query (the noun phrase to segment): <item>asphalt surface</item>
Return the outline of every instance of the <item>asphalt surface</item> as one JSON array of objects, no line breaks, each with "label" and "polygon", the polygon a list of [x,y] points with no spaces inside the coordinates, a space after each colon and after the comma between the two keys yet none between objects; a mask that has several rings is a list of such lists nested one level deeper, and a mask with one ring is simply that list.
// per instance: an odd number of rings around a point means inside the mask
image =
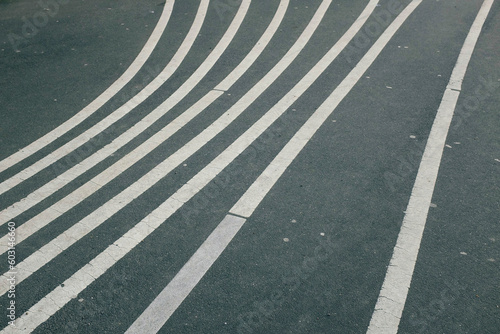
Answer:
[{"label": "asphalt surface", "polygon": [[[460,51],[483,0],[424,0],[400,27],[362,77],[304,147],[206,273],[158,331],[162,333],[366,333],[391,259],[429,134]],[[445,146],[421,244],[398,333],[468,333],[495,334],[500,332],[500,38],[500,3],[495,1],[485,22],[466,73]],[[74,0],[60,1],[57,10],[34,1],[0,1],[0,157],[2,161],[54,129],[79,112],[117,80],[136,58],[155,28],[166,2]],[[371,16],[352,41],[285,113],[200,191],[108,269],[35,327],[33,333],[124,333],[168,285],[280,151],[357,64],[409,1],[380,0],[374,14],[398,7],[398,12],[383,18]],[[59,287],[178,191],[282,99],[348,30],[369,2],[358,0],[333,0],[310,40],[283,73],[230,124],[136,198],[18,284],[15,292],[16,318],[33,315],[32,307]],[[284,57],[308,25],[323,1],[290,0],[285,16],[266,48],[235,84],[220,93],[220,97],[151,152],[96,191],[16,245],[15,261],[19,264],[49,242],[91,214],[183,147],[238,102]],[[1,209],[7,209],[61,174],[84,161],[137,124],[179,89],[217,46],[241,7],[237,0],[211,0],[202,27],[189,51],[169,78],[143,102],[81,148],[0,194]],[[46,198],[10,219],[18,228],[106,170],[116,168],[124,157],[177,118],[218,85],[247,55],[267,29],[280,5],[278,0],[254,1],[230,44],[209,70],[181,101],[140,134]],[[176,1],[167,25],[153,52],[135,76],[114,96],[85,120],[25,159],[0,172],[0,182],[7,181],[104,119],[153,81],[174,56],[190,30],[201,2],[197,0]],[[2,329],[11,330],[6,309],[12,299],[6,292],[0,297]],[[41,16],[46,13],[47,22],[28,36],[25,22]],[[3,275],[9,269],[5,251],[0,266]],[[3,223],[1,238],[8,233],[7,224]],[[16,332],[31,332],[18,326]]]}]

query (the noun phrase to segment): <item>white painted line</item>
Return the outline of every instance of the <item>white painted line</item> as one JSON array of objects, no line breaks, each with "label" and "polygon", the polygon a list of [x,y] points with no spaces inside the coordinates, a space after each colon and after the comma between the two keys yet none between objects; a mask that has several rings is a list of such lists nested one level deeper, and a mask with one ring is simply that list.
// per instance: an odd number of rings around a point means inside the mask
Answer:
[{"label": "white painted line", "polygon": [[468,64],[484,23],[493,3],[493,0],[485,0],[474,22],[461,51],[440,105],[430,132],[411,195],[393,253],[367,332],[369,334],[396,334],[397,332],[411,282],[419,250],[436,181],[445,143],[449,128],[460,92],[452,89],[460,89]]},{"label": "white painted line", "polygon": [[495,0],[485,0],[471,28],[462,48],[453,72],[450,79],[447,88],[461,91],[461,86],[469,63],[476,44],[487,16],[492,5]]},{"label": "white painted line", "polygon": [[[151,187],[223,130],[253,102],[265,89],[271,85],[295,58],[305,46],[318,26],[327,10],[331,0],[323,0],[311,21],[287,53],[257,84],[223,115],[201,133],[133,184],[114,197],[95,211],[77,223],[17,265],[18,272],[16,276],[17,285],[89,232],[103,223],[110,217]],[[190,189],[194,179],[198,184],[207,183],[216,176],[211,168],[213,162],[203,170],[182,188],[171,197],[178,209],[186,200],[198,192],[202,187]],[[216,161],[215,165],[228,164],[232,161],[232,145],[226,151],[230,154],[229,158],[225,156]],[[8,290],[8,284],[6,279],[0,281],[0,296]],[[248,146],[255,139],[253,134],[247,136]],[[258,131],[265,131],[264,127],[254,127]],[[246,12],[245,8],[240,7],[240,11]],[[203,173],[208,168],[209,174]],[[238,17],[239,11],[234,20]]]},{"label": "white painted line", "polygon": [[[67,196],[18,227],[16,233],[17,238],[16,243],[18,244],[58,217],[69,210],[101,188],[152,151],[180,129],[217,99],[224,92],[215,90],[208,93],[196,103],[149,139],[88,182]],[[274,16],[267,29],[253,48],[234,70],[223,81],[225,89],[229,89],[246,71],[263,51],[277,30],[285,15],[290,0],[282,0]],[[35,198],[29,205],[32,206],[46,198],[59,189],[60,185],[54,187],[53,182],[61,182],[56,179],[30,194],[27,199]],[[7,251],[8,237],[6,234],[0,241],[0,255]],[[8,215],[3,215],[1,222],[8,221]],[[71,169],[67,173],[73,173],[75,169]]]},{"label": "white painted line", "polygon": [[[4,209],[0,214],[0,225],[4,224],[17,216],[21,212],[27,210],[52,194],[94,166],[125,145],[159,119],[188,94],[191,89],[200,81],[227,47],[239,27],[238,20],[234,20],[217,46],[189,79],[164,102],[152,112],[109,144],[85,159],[50,182],[36,190],[24,199]],[[170,75],[174,73],[189,51],[201,28],[207,13],[209,0],[202,0],[193,24],[183,43],[169,63],[158,76],[131,100],[100,122],[59,149],[50,154],[30,167],[30,173],[25,170],[19,174],[26,174],[26,179],[42,169],[32,169],[40,163],[40,168],[46,167],[70,151],[70,146],[75,148],[82,144],[81,138],[90,138],[99,133],[102,129],[111,124],[140,104],[165,82]],[[0,184],[0,194],[23,181],[15,176]],[[118,114],[122,114],[118,118],[114,117]]]},{"label": "white painted line", "polygon": [[[143,332],[154,333],[164,324],[197,284],[247,220],[229,214],[225,218],[168,285],[155,299],[133,324],[126,333],[139,333]],[[393,22],[358,64],[323,104],[318,109],[297,133],[266,170],[251,188],[260,190],[246,192],[238,203],[247,200],[254,206],[258,205],[251,196],[256,196],[257,199],[262,200],[266,193],[321,125],[332,112],[347,93],[354,85],[373,62],[386,44],[406,19],[421,1],[414,1]],[[218,164],[220,169],[224,168],[223,164],[216,162],[217,158],[208,166],[213,165],[214,170]],[[212,245],[214,239],[218,239],[216,246],[210,251],[206,244]],[[204,186],[202,182],[193,182],[194,187],[199,188]],[[250,215],[249,206],[243,205],[245,214]],[[269,182],[270,186],[262,186],[264,182]],[[148,327],[150,323],[155,323],[154,327]],[[376,6],[378,1],[374,1],[372,5]],[[232,212],[239,211],[232,208]],[[187,284],[182,284],[183,280]]]},{"label": "white painted line", "polygon": [[54,141],[56,139],[75,127],[90,116],[101,107],[122,89],[137,73],[142,67],[156,46],[168,23],[174,6],[174,0],[167,0],[162,13],[153,31],[148,40],[136,58],[123,74],[109,87],[100,95],[87,106],[75,115],[56,128],[30,144],[21,150],[0,161],[0,172],[3,171],[28,157]]},{"label": "white painted line", "polygon": [[[246,219],[227,214],[225,218],[167,286],[132,325],[126,333],[140,333],[144,332],[155,333],[159,330],[202,278],[243,225]],[[208,179],[202,180],[203,173],[212,173],[216,174],[245,149],[248,145],[243,145],[237,141],[231,146],[233,150],[225,151],[190,181],[194,188],[201,189],[208,183]],[[358,20],[363,21],[358,25],[354,24],[344,36],[348,36],[352,38],[361,27],[377,4],[377,1],[373,1],[367,7]],[[320,125],[313,114],[313,121],[306,123],[303,128],[307,130],[297,133],[298,138],[311,138],[314,133]],[[335,107],[330,106],[328,98],[316,113],[331,113]],[[341,50],[347,45],[350,39],[340,41],[332,49],[333,51],[337,46]],[[321,60],[333,61],[338,53],[332,58],[328,54]],[[366,69],[372,61],[363,58],[361,62],[365,61]],[[370,57],[376,58],[381,49],[376,54],[371,53]],[[396,24],[395,30],[397,30],[406,17],[401,22]],[[213,245],[217,239],[216,247],[210,248],[206,245]],[[394,28],[393,23],[384,34]],[[299,152],[305,143],[298,146]],[[303,91],[299,96],[305,91],[307,87],[302,87]],[[351,79],[344,82],[352,83]],[[319,68],[325,68],[322,63]],[[250,138],[257,138],[253,134]],[[395,31],[389,32],[392,36]],[[407,15],[403,11],[402,16]],[[317,72],[312,68],[313,73]],[[356,69],[351,72],[356,73]],[[274,183],[275,179],[270,181]]]},{"label": "white painted line", "polygon": [[229,90],[232,86],[250,67],[260,55],[269,43],[276,32],[284,17],[289,4],[289,0],[285,1],[281,1],[273,18],[267,29],[252,49],[232,72],[221,82],[214,88],[216,90],[225,91]]},{"label": "white painted line", "polygon": [[[84,132],[51,153],[17,174],[6,180],[0,183],[0,194],[5,192],[16,186],[52,164],[71,152],[84,144],[90,139],[94,137],[123,117],[144,101],[160,87],[178,68],[188,53],[197,37],[205,19],[209,4],[209,0],[202,0],[198,9],[197,14],[190,29],[183,42],[175,54],[159,75],[137,94],[126,103],[89,129]],[[162,110],[157,109],[152,112],[109,144],[100,150],[84,160],[69,171],[58,177],[60,179],[65,179],[69,182],[104,159],[117,150],[122,147],[146,129],[154,122],[166,113],[170,109]]]},{"label": "white painted line", "polygon": [[[27,312],[17,319],[17,327],[8,326],[1,331],[28,332],[33,330],[60,309],[79,293],[137,245],[157,228],[186,202],[201,190],[207,184],[224,168],[242,152],[238,149],[234,152],[234,144],[228,148],[174,194],[124,235],[71,277],[64,282],[64,286],[60,286],[51,292],[36,304]],[[323,12],[322,17],[332,0],[324,0],[311,21],[294,45],[289,51],[273,69],[282,65],[282,62],[293,61],[294,57],[286,57],[291,52],[298,56],[298,50],[294,47],[299,43],[307,43],[308,39],[303,40],[304,33],[312,34],[321,21],[318,17],[318,13]],[[83,236],[89,232],[80,233],[96,222],[91,219],[80,225],[77,230],[60,235],[61,240],[47,251],[47,256],[53,256],[58,251],[54,248],[66,243],[70,244],[75,235],[79,233]],[[124,192],[114,198],[118,205],[120,200],[116,198],[125,194],[125,197],[131,195]],[[40,261],[47,261],[45,253],[41,251]],[[158,173],[162,171],[162,163],[153,171]],[[106,207],[101,214],[105,216],[111,214]],[[19,270],[15,281],[19,283],[18,277],[23,272]],[[316,26],[312,31],[308,33],[309,26]],[[260,82],[267,84],[266,75]],[[371,0],[370,4],[376,5],[377,0]],[[56,299],[58,304],[53,305]],[[324,3],[328,4],[325,9]]]},{"label": "white painted line", "polygon": [[421,0],[411,2],[391,24],[384,32],[355,67],[298,131],[245,193],[233,207],[229,212],[244,217],[250,217],[256,208],[288,167],[320,127],[333,112],[362,76],[375,60],[389,41],[413,11],[420,4]]},{"label": "white painted line", "polygon": [[157,333],[192,290],[220,255],[242,226],[245,223],[246,219],[230,215],[227,215],[218,226],[203,243],[195,253],[175,276],[167,286],[154,300],[125,333],[128,334]]},{"label": "white painted line", "polygon": [[[56,203],[18,227],[16,233],[16,243],[18,244],[69,210],[104,186],[152,151],[180,129],[217,99],[224,92],[212,90],[191,107],[158,132],[152,137],[109,167],[91,180]],[[223,81],[226,88],[230,88],[247,70],[262,52],[276,32],[285,15],[289,0],[282,0],[269,26],[259,40],[248,54],[232,72]],[[45,188],[52,186],[50,182],[48,184],[34,192],[38,196],[37,201],[39,202],[53,193]],[[8,237],[6,234],[0,241],[0,255],[7,251]]]}]

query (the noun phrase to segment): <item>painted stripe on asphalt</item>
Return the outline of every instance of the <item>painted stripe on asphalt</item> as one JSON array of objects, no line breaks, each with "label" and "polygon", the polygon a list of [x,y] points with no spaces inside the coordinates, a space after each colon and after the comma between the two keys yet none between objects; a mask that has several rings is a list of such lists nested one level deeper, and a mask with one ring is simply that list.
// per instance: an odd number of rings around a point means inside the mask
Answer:
[{"label": "painted stripe on asphalt", "polygon": [[[238,202],[230,211],[240,215],[250,215],[265,195],[326,119],[334,110],[340,102],[354,86],[361,76],[368,68],[406,19],[422,1],[418,0],[411,3],[392,23],[357,65],[301,128],[285,147]],[[162,317],[165,323],[171,315],[194,288],[241,228],[247,219],[234,216],[230,213],[224,219],[167,286],[155,299],[133,324],[127,333],[141,333],[141,329],[148,328],[148,324],[155,321],[156,317]],[[215,248],[213,241],[214,237],[219,239]],[[180,284],[180,280],[184,280],[185,284]],[[213,253],[209,252],[213,248]],[[195,262],[199,266],[194,266]],[[376,5],[376,1],[372,4]],[[242,210],[238,210],[241,206]]]},{"label": "painted stripe on asphalt", "polygon": [[[34,191],[25,198],[9,206],[0,213],[0,225],[4,224],[40,202],[63,187],[70,182],[90,169],[128,143],[164,115],[187,95],[192,88],[198,83],[215,63],[216,59],[225,51],[240,24],[232,24],[219,43],[212,51],[209,56],[188,80],[164,102],[140,121],[111,142],[96,152],[43,186]],[[201,28],[207,12],[209,0],[202,0],[195,19],[191,28],[183,43],[176,54],[158,77],[133,98],[116,111],[94,126],[62,147],[40,161],[51,158],[52,154],[65,155],[60,150],[67,147],[79,146],[82,136],[89,139],[116,121],[141,103],[163,84],[178,67],[189,51]],[[22,182],[14,176],[0,185],[1,193]],[[36,171],[25,174],[27,178]],[[50,165],[50,161],[45,161],[43,165]],[[58,160],[54,156],[53,161]],[[249,4],[249,0],[244,3]]]},{"label": "painted stripe on asphalt", "polygon": [[[323,0],[311,21],[294,44],[280,61],[254,86],[234,105],[201,133],[137,181],[57,237],[17,265],[16,283],[18,284],[28,277],[88,233],[103,223],[110,217],[123,208],[147,190],[202,147],[224,129],[266,90],[293,61],[305,46],[319,25],[332,0]],[[8,290],[8,280],[0,280],[0,296]],[[254,127],[258,131],[264,131],[266,127],[264,123],[259,127]],[[174,200],[175,205],[185,203]],[[229,164],[231,160],[226,159],[225,163]],[[225,151],[231,151],[233,145]],[[251,134],[250,142],[254,140]],[[187,195],[183,194],[181,198]]]},{"label": "painted stripe on asphalt", "polygon": [[219,225],[202,244],[197,251],[182,268],[171,281],[165,289],[161,292],[141,315],[124,334],[128,334],[157,333],[209,269],[214,261],[217,259],[245,222],[246,219],[231,215],[227,215]]},{"label": "painted stripe on asphalt", "polygon": [[419,250],[436,181],[445,143],[449,128],[460,92],[462,82],[470,59],[484,23],[493,4],[493,0],[485,0],[474,22],[463,46],[451,76],[448,87],[444,94],[429,135],[424,152],[403,221],[393,253],[368,329],[366,334],[396,334],[397,332],[411,282]]},{"label": "painted stripe on asphalt", "polygon": [[59,126],[19,151],[0,161],[0,172],[5,170],[23,160],[38,151],[69,131],[85,120],[101,107],[122,89],[137,73],[142,67],[156,46],[166,27],[172,13],[175,0],[167,0],[162,13],[152,33],[144,46],[136,58],[123,74],[109,87],[94,100],[82,110]]},{"label": "painted stripe on asphalt", "polygon": [[[16,281],[18,284],[88,233],[100,225],[110,217],[144,192],[169,172],[166,168],[162,170],[160,165],[155,168],[133,184],[107,202],[92,213],[84,218],[50,242],[42,247],[17,265],[18,272]],[[249,7],[251,0],[243,0],[241,5],[226,33],[199,69],[203,67],[202,73],[195,72],[186,82],[190,82],[193,77],[195,77],[195,82],[198,83],[213,65],[230,43],[236,32],[241,25]],[[35,229],[40,228],[48,223],[42,219],[54,217],[58,214],[57,208],[62,212],[64,208],[63,204],[47,210],[37,222],[31,226]],[[94,181],[86,184],[82,193],[96,191],[100,185],[93,183],[97,180],[104,183],[106,173],[102,173],[92,180]],[[0,295],[4,294],[8,289],[3,279],[0,283]],[[174,155],[168,162],[180,156],[182,160],[186,160],[183,156],[184,151],[180,150],[180,154]],[[71,198],[72,204],[76,205],[79,198]],[[176,162],[169,167],[171,171],[176,166]],[[218,96],[223,93],[219,92],[213,92]],[[163,102],[159,107],[166,105]],[[168,105],[169,109],[173,105]],[[118,142],[117,138],[114,142]]]},{"label": "painted stripe on asphalt", "polygon": [[355,67],[324,102],[320,106],[285,146],[233,207],[229,212],[244,217],[250,217],[256,208],[288,167],[323,123],[331,114],[350,91],[373,62],[400,27],[421,1],[412,1],[391,24],[368,51]]},{"label": "painted stripe on asphalt", "polygon": [[[208,93],[196,103],[166,126],[142,144],[88,182],[18,227],[16,233],[16,243],[18,244],[90,196],[152,151],[183,127],[224,93],[214,90]],[[221,83],[227,91],[248,69],[263,51],[277,30],[283,19],[290,0],[281,0],[277,10],[267,29],[252,49],[240,63]],[[56,179],[31,194],[37,196],[36,201],[39,202],[51,195],[57,189],[51,183],[60,181]],[[8,234],[0,239],[0,255],[8,250]]]},{"label": "painted stripe on asphalt", "polygon": [[[169,217],[213,179],[221,170],[222,164],[226,166],[243,151],[233,151],[235,145],[232,145],[227,149],[161,205],[133,227],[128,232],[64,282],[64,286],[60,286],[47,295],[22,316],[16,320],[17,326],[4,328],[2,332],[32,331],[61,308],[136,246],[164,222]],[[310,33],[311,36],[317,27],[332,0],[324,0],[314,17],[291,49],[271,71],[281,66],[281,61],[292,61],[301,50],[296,51],[296,46],[299,42],[307,44],[308,38],[303,42],[304,36],[310,27],[315,26]],[[84,224],[78,224],[79,229],[74,232],[83,235],[88,234],[88,226]],[[73,237],[65,232],[60,237],[65,236],[59,242],[70,242]],[[53,248],[48,256],[54,256],[54,253],[61,251]],[[40,261],[46,260],[45,254],[41,254]],[[261,81],[265,86],[267,74]],[[141,184],[137,182],[129,188],[134,191],[133,186]],[[16,278],[18,283],[20,271],[18,267],[18,274]],[[377,0],[371,0],[370,4],[376,4]],[[121,204],[116,196],[116,205]],[[156,167],[161,171],[162,163]],[[94,221],[85,222],[92,225]],[[53,244],[58,249],[59,244]],[[106,211],[101,213],[105,215]]]},{"label": "painted stripe on asphalt", "polygon": [[[205,19],[210,0],[202,0],[198,9],[197,14],[190,29],[183,42],[173,57],[158,76],[130,100],[95,125],[38,161],[0,184],[0,194],[4,193],[36,174],[84,144],[89,140],[105,130],[130,112],[158,89],[177,69],[186,57],[198,35]],[[109,144],[58,177],[60,185],[54,189],[57,190],[106,158],[145,130],[169,110],[161,110],[156,109]],[[37,203],[37,195],[31,195],[11,206],[22,210],[26,210]],[[2,213],[2,222],[9,218],[8,210]]]}]

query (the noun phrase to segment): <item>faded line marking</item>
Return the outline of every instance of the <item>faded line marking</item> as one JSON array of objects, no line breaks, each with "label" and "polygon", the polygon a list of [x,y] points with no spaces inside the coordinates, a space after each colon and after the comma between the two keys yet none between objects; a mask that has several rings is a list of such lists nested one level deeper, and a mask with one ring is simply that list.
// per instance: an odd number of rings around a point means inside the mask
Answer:
[{"label": "faded line marking", "polygon": [[393,253],[368,329],[366,334],[393,334],[397,333],[412,278],[435,185],[448,131],[460,92],[462,82],[469,62],[483,25],[493,3],[493,0],[485,0],[469,32],[454,68],[431,129],[403,221]]}]

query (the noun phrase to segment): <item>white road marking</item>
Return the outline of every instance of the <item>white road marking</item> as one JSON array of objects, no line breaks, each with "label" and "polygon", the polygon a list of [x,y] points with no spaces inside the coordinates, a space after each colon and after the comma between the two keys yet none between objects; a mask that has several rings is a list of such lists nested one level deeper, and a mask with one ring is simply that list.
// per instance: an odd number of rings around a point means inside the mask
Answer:
[{"label": "white road marking", "polygon": [[[246,219],[230,215],[227,215],[219,225],[202,244],[197,251],[182,268],[171,281],[165,289],[161,292],[141,315],[125,333],[128,334],[157,333],[169,318],[198,283],[211,266],[213,262],[217,259],[245,222]],[[193,276],[193,272],[200,273]]]},{"label": "white road marking", "polygon": [[[34,191],[25,198],[13,204],[0,212],[0,225],[4,224],[40,202],[60,189],[70,182],[90,169],[125,145],[164,115],[193,89],[204,76],[227,47],[240,24],[232,24],[217,46],[189,79],[164,102],[140,121],[107,145],[48,183]],[[200,30],[206,16],[209,0],[202,0],[195,19],[191,28],[183,43],[169,63],[158,76],[131,100],[93,127],[36,163],[41,163],[40,168],[51,164],[50,159],[57,160],[53,155],[62,156],[69,152],[70,148],[81,144],[81,138],[91,138],[102,130],[116,121],[141,103],[155,91],[173,74],[187,54]],[[23,181],[15,176],[0,184],[0,193],[4,192]],[[27,178],[35,174],[38,169],[30,169],[31,172],[22,171],[23,178]]]},{"label": "white road marking", "polygon": [[[194,288],[247,220],[229,213],[167,286],[132,325],[126,333],[156,333]],[[254,198],[260,201],[286,168],[316,131],[341,101],[379,54],[390,39],[420,2],[409,6],[396,18],[366,55],[322,105],[318,109],[297,133],[294,137],[273,161],[270,166],[251,187],[252,191],[247,191],[238,203],[249,201],[250,205],[242,205],[246,210],[238,211],[238,204],[231,209],[232,213],[248,217],[251,213],[249,209],[258,205]],[[340,52],[356,34],[377,5],[378,1],[371,1],[357,20],[339,42],[320,61],[317,68],[313,68],[308,74],[312,72],[319,76],[318,68],[326,69],[322,61],[332,62]],[[224,152],[204,169],[207,174],[224,168],[240,153],[232,153]],[[194,188],[202,189],[209,181],[195,180],[203,171],[190,181]],[[238,143],[240,137],[234,144],[233,152],[242,152],[249,144],[245,145]],[[295,92],[298,98],[308,87],[302,87],[302,92]],[[262,191],[253,191],[255,184]],[[283,238],[284,242],[289,242],[289,238]],[[259,136],[249,136],[254,139]],[[280,165],[277,170],[275,164]]]},{"label": "white road marking", "polygon": [[173,0],[167,0],[162,13],[153,31],[148,40],[136,58],[123,74],[109,87],[100,95],[87,106],[75,115],[56,128],[19,151],[6,158],[0,162],[0,172],[1,172],[18,163],[49,144],[75,127],[90,116],[101,107],[122,89],[137,73],[142,67],[156,46],[166,27],[171,15],[175,1]]},{"label": "white road marking", "polygon": [[[99,122],[73,139],[30,166],[0,184],[0,194],[6,192],[44,169],[81,146],[129,113],[144,101],[159,88],[177,69],[186,57],[198,35],[205,19],[210,0],[202,0],[192,25],[183,42],[175,54],[159,75],[137,94],[126,103]],[[156,108],[155,110],[106,146],[56,178],[63,181],[58,187],[48,187],[55,191],[92,167],[126,144],[146,129],[153,123],[166,113],[170,109]],[[38,195],[32,194],[30,197],[13,205],[26,210],[37,203]],[[10,215],[4,210],[2,219],[5,220]],[[197,70],[208,66],[204,64]]]},{"label": "white road marking", "polygon": [[[206,130],[201,134],[197,136],[198,140],[193,140],[175,153],[127,188],[54,239],[35,252],[17,265],[18,272],[16,276],[16,283],[18,284],[88,233],[106,221],[106,220],[147,190],[204,144],[204,134]],[[186,81],[187,84],[195,76],[195,82],[199,82],[208,71],[230,43],[244,19],[251,1],[243,0],[229,28],[207,59],[200,67],[209,64],[201,73],[197,72]],[[98,184],[94,183],[97,179],[104,184],[108,173],[102,173],[92,180],[95,180],[86,184],[84,191],[75,197],[71,197],[69,202],[60,202],[53,208],[45,212],[43,216],[37,220],[36,224],[31,225],[24,231],[31,229],[38,229],[47,224],[45,219],[54,217],[58,215],[59,210],[63,211],[66,204],[75,206],[79,201],[79,196],[85,196],[85,192],[97,191]],[[8,291],[6,280],[1,280],[0,285],[0,295]],[[217,97],[223,92],[214,92]],[[216,135],[209,131],[210,135]],[[160,107],[166,104],[162,103]]]},{"label": "white road marking", "polygon": [[[224,92],[213,89],[196,103],[149,139],[88,182],[34,217],[18,227],[16,233],[17,237],[16,242],[18,244],[60,216],[97,191],[127,169],[152,151],[180,129],[217,99]],[[277,30],[285,15],[290,0],[281,0],[273,19],[264,33],[254,47],[240,63],[217,87],[222,86],[227,90],[241,77],[263,51]],[[52,182],[49,183],[31,194],[28,198],[36,196],[36,201],[39,202],[54,192],[57,187],[52,187]],[[0,255],[7,251],[8,237],[6,234],[0,241]],[[60,181],[56,179],[54,183]]]},{"label": "white road marking", "polygon": [[[201,133],[130,186],[114,197],[95,211],[77,223],[17,265],[18,272],[16,276],[16,283],[18,284],[88,233],[103,223],[110,217],[128,204],[147,190],[202,147],[224,129],[265,91],[293,61],[305,46],[319,25],[332,0],[323,0],[311,21],[294,44],[280,61],[254,86],[234,105]],[[0,280],[0,296],[8,290],[8,280]],[[246,12],[245,8],[241,7],[234,20],[238,22],[240,12]],[[264,123],[256,131],[264,131],[266,127]],[[51,217],[57,214],[52,210],[46,213]],[[229,164],[229,159],[223,162]],[[250,143],[254,140],[250,137]],[[38,224],[44,224],[40,220]],[[177,206],[178,201],[174,200]],[[229,147],[226,151],[230,151]]]},{"label": "white road marking", "polygon": [[458,98],[460,94],[461,86],[469,62],[484,23],[493,4],[493,0],[485,0],[469,32],[452,73],[449,83],[443,97],[430,132],[405,215],[383,284],[366,334],[396,334],[397,332],[411,282],[426,221],[436,181],[446,139]]},{"label": "white road marking", "polygon": [[[186,202],[196,194],[207,184],[224,168],[242,152],[243,148],[233,144],[194,177],[161,205],[138,223],[123,236],[101,253],[89,263],[65,281],[63,286],[59,286],[43,298],[27,312],[17,319],[17,326],[4,328],[1,332],[28,332],[33,330],[60,309],[137,245],[157,228]],[[277,70],[287,62],[291,63],[305,45],[319,24],[331,1],[332,0],[324,0],[311,21],[294,45],[271,71],[280,74],[286,67],[279,71]],[[82,222],[77,224],[68,231],[60,235],[47,254],[40,252],[40,261],[44,261],[62,251],[61,245],[74,243],[74,234],[84,236],[95,223],[88,215]],[[110,201],[114,207],[104,209],[96,218],[112,214],[116,207],[122,205],[120,196],[134,198],[138,196],[135,187],[145,187],[138,181],[126,190],[133,190],[129,195],[125,190]],[[249,146],[254,139],[251,133],[239,138],[244,142],[250,139]],[[271,84],[267,75],[258,82],[267,87]],[[168,159],[151,171],[158,173],[162,172],[163,165]],[[19,275],[23,273],[18,267],[18,275],[15,282],[19,283]],[[254,127],[256,131],[262,133],[265,129]],[[370,4],[376,5],[377,0],[371,0]],[[221,122],[223,127],[227,126],[228,122]],[[298,50],[297,45],[304,44]],[[248,93],[256,91],[252,88]],[[197,137],[204,137],[203,133]],[[147,181],[145,186],[149,187]],[[142,178],[147,177],[149,173]]]},{"label": "white road marking", "polygon": [[321,105],[285,146],[269,165],[232,208],[229,212],[244,217],[250,217],[254,211],[277,181],[292,162],[319,128],[333,112],[340,103],[351,90],[370,66],[400,27],[419,4],[421,0],[411,2],[384,32],[355,67],[326,100]]}]

